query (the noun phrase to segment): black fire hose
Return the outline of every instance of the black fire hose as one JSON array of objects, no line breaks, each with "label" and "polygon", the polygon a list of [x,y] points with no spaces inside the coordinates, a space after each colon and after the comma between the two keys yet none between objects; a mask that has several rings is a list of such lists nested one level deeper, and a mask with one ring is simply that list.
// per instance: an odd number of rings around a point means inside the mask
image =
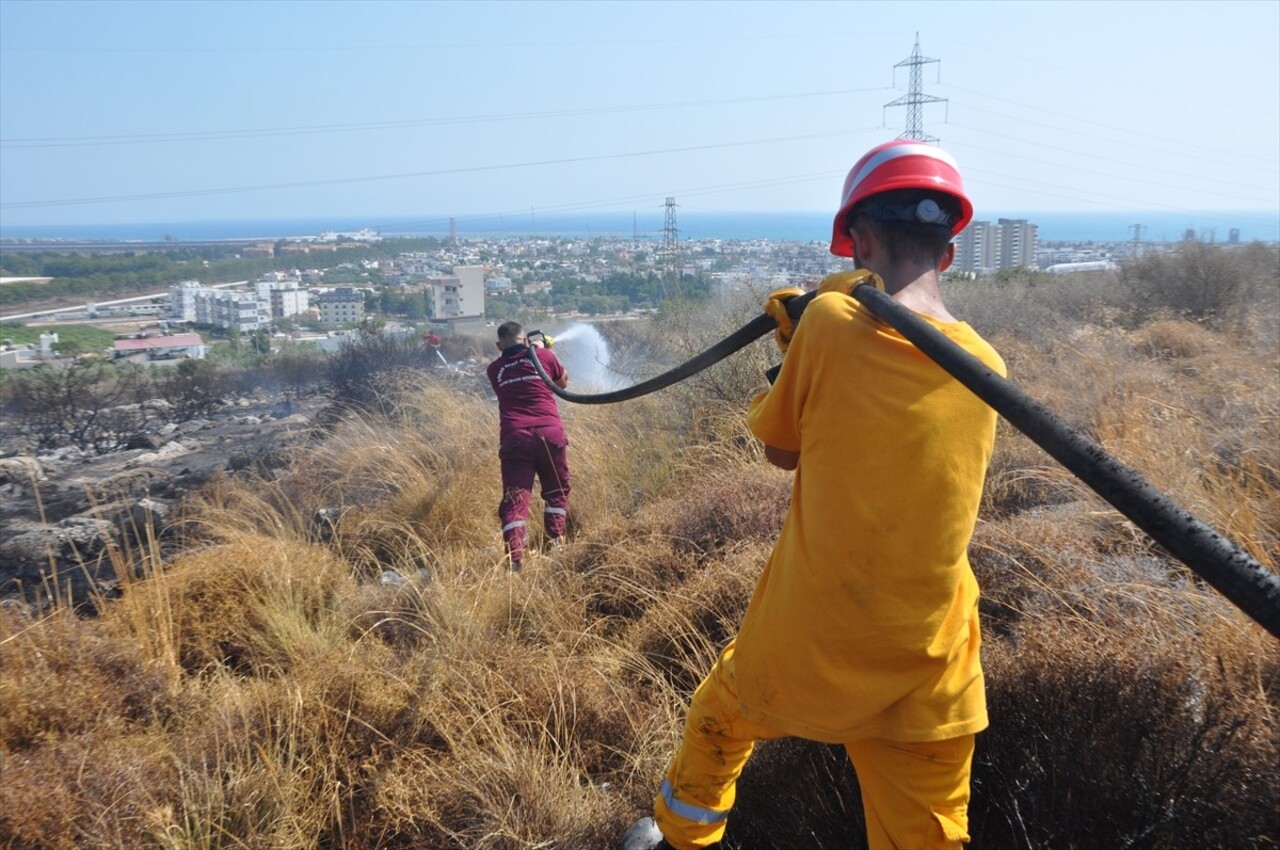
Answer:
[{"label": "black fire hose", "polygon": [[[896,330],[1161,545],[1274,636],[1280,638],[1280,577],[1211,527],[1161,493],[1149,481],[1108,454],[1103,448],[1065,423],[1058,416],[943,335],[917,315],[871,285],[861,283],[852,293],[872,314]],[[539,375],[558,396],[579,403],[608,403],[635,398],[673,384],[709,366],[776,328],[776,322],[764,313],[710,349],[667,373],[624,390],[595,395],[571,394],[554,385],[533,352],[529,355]],[[787,311],[797,322],[816,291],[786,301]]]},{"label": "black fire hose", "polygon": [[1209,526],[1165,496],[1146,479],[1107,453],[1103,448],[1062,421],[1059,417],[910,311],[873,286],[861,284],[852,293],[870,312],[900,333],[1161,545],[1276,637],[1280,637],[1280,577]]},{"label": "black fire hose", "polygon": [[[530,346],[529,358],[541,378],[556,395],[568,401],[583,404],[606,404],[634,399],[677,383],[726,358],[777,327],[776,321],[766,314],[762,314],[710,348],[667,372],[638,384],[618,390],[597,394],[581,394],[568,391],[554,384]],[[787,302],[788,310],[797,319],[808,304],[816,295],[816,291],[799,296]]]}]

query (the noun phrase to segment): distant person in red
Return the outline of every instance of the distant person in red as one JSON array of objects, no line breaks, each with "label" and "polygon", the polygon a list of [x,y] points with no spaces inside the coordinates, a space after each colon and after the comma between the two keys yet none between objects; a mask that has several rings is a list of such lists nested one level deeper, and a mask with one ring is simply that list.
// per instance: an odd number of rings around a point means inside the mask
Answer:
[{"label": "distant person in red", "polygon": [[570,481],[567,459],[568,442],[558,410],[555,394],[546,386],[529,359],[530,350],[537,357],[548,376],[561,388],[567,387],[568,375],[558,358],[537,339],[529,346],[520,323],[510,321],[499,326],[497,345],[502,354],[487,367],[487,374],[499,402],[500,424],[500,456],[503,493],[498,509],[505,544],[512,570],[520,570],[525,548],[526,524],[535,476],[539,480],[544,507],[544,530],[554,546],[565,535]]},{"label": "distant person in red", "polygon": [[429,331],[424,338],[425,343],[432,348],[437,349],[440,347],[442,341],[440,336],[433,331]]}]

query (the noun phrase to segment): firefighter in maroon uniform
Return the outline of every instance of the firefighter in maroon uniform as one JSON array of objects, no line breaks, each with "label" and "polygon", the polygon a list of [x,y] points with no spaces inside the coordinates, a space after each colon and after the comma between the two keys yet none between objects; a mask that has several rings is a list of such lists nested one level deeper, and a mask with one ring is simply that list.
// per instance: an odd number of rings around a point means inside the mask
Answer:
[{"label": "firefighter in maroon uniform", "polygon": [[538,357],[545,372],[562,389],[568,384],[568,375],[562,364],[539,337],[527,343],[523,327],[513,320],[499,326],[497,345],[502,354],[488,366],[487,374],[499,402],[500,424],[500,456],[503,493],[498,509],[504,540],[513,571],[520,569],[525,547],[526,524],[535,476],[539,480],[544,506],[544,528],[552,546],[558,545],[566,530],[570,477],[567,462],[567,440],[554,394],[541,379],[529,358],[531,353]]}]

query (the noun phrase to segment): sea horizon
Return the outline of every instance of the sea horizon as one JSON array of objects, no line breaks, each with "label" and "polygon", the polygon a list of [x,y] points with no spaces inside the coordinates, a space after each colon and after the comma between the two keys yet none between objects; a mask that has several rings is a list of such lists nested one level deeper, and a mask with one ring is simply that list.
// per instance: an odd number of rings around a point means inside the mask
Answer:
[{"label": "sea horizon", "polygon": [[[187,242],[267,240],[372,231],[384,237],[449,237],[451,226],[450,216],[340,216],[272,219],[260,218],[100,224],[16,225],[0,224],[0,240],[19,241]],[[1238,242],[1280,242],[1280,211],[1128,212],[1064,211],[1028,212],[978,212],[975,220],[1024,219],[1037,226],[1040,242],[1130,242],[1178,242],[1191,233],[1203,241],[1227,243],[1234,233]],[[596,236],[661,241],[666,223],[662,212],[533,215],[510,216],[458,216],[451,221],[459,238],[591,237]],[[830,212],[693,212],[678,213],[676,227],[679,240],[760,240],[784,242],[824,242],[830,237]]]}]

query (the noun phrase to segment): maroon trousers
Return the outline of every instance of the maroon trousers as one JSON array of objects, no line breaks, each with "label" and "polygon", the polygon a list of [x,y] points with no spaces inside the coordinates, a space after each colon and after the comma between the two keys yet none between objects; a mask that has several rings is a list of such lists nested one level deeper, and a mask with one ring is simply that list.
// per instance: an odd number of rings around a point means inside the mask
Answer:
[{"label": "maroon trousers", "polygon": [[526,524],[535,476],[538,480],[544,505],[544,529],[549,538],[561,538],[566,530],[568,497],[570,492],[570,477],[567,462],[567,440],[561,427],[548,427],[515,431],[502,438],[499,455],[501,466],[503,493],[498,509],[505,544],[514,568],[521,560],[525,550]]}]

